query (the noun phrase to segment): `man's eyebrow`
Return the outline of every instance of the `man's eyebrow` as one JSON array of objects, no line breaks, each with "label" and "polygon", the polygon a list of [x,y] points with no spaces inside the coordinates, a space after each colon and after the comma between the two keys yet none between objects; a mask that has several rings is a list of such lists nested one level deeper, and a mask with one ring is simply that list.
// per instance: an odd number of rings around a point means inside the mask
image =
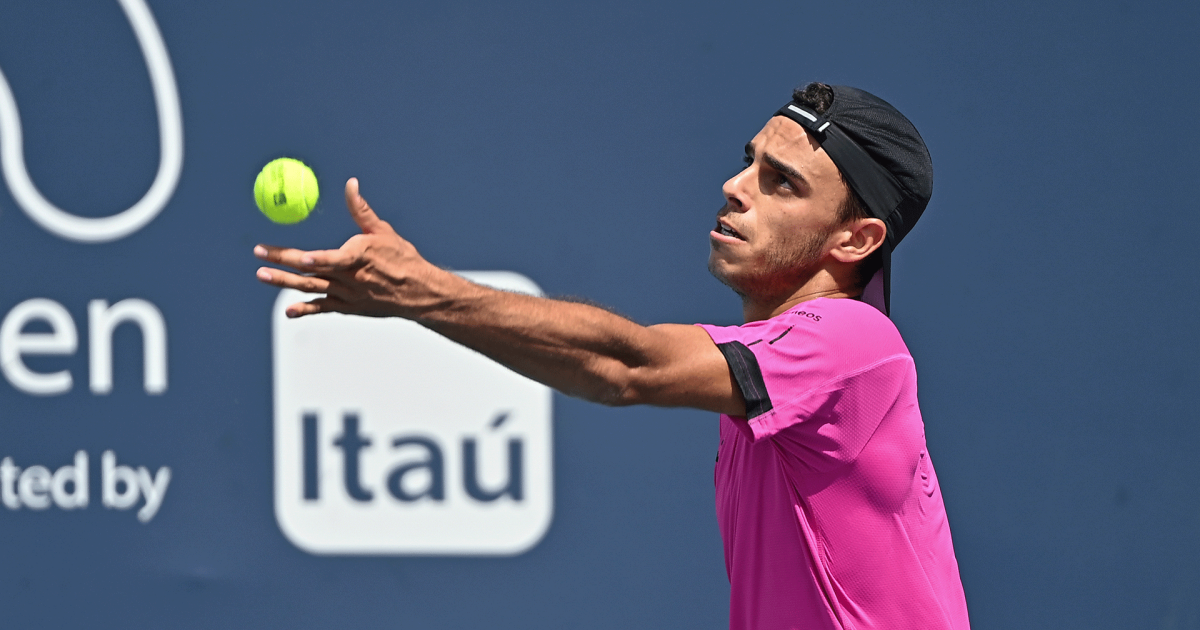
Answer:
[{"label": "man's eyebrow", "polygon": [[759,158],[768,164],[771,168],[784,174],[801,186],[807,188],[811,189],[811,186],[805,177],[798,171],[794,168],[780,161],[769,154],[764,154]]},{"label": "man's eyebrow", "polygon": [[[811,186],[805,177],[794,168],[782,162],[769,154],[765,154],[760,157],[766,163],[773,169],[781,172],[796,182],[799,186],[811,189]],[[755,158],[755,149],[751,141],[745,144],[745,154],[748,161]]]}]

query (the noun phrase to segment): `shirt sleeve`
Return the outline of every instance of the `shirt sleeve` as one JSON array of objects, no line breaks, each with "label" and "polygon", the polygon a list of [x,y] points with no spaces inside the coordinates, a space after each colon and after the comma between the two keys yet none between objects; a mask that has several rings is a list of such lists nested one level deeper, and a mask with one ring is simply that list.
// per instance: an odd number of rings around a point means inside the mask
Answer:
[{"label": "shirt sleeve", "polygon": [[907,387],[915,387],[915,372],[910,356],[889,320],[870,307],[828,304],[850,300],[821,300],[768,320],[732,327],[702,325],[725,357],[746,401],[747,417],[732,420],[746,425],[753,440],[772,439],[785,446],[815,470],[854,460]]}]

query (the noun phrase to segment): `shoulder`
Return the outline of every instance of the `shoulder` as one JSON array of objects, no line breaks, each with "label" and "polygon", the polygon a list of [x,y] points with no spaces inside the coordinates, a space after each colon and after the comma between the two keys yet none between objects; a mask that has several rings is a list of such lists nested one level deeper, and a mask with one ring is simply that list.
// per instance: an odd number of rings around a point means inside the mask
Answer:
[{"label": "shoulder", "polygon": [[865,359],[872,357],[879,358],[899,353],[908,354],[907,348],[893,322],[872,306],[856,300],[820,298],[802,303],[781,314],[767,320],[751,322],[738,326],[719,326],[701,325],[717,344],[737,342],[759,353],[768,348],[786,353],[788,348],[802,350],[805,355],[823,351],[859,354]]},{"label": "shoulder", "polygon": [[[883,392],[898,391],[915,376],[912,358],[892,322],[872,306],[851,299],[820,299],[806,302],[768,320],[727,327],[704,327],[723,354],[746,402],[747,417],[755,439],[774,434],[795,424],[816,427],[839,423],[859,428],[867,427],[858,420],[882,418],[882,413],[864,412],[871,404],[888,404],[894,399]],[[869,435],[869,427],[853,434],[860,437]]]},{"label": "shoulder", "polygon": [[809,321],[814,325],[808,327],[813,333],[840,347],[859,346],[866,348],[875,348],[882,352],[891,353],[902,350],[907,353],[901,335],[892,321],[875,307],[854,299],[834,299],[822,298],[801,304],[785,313],[792,322]]}]

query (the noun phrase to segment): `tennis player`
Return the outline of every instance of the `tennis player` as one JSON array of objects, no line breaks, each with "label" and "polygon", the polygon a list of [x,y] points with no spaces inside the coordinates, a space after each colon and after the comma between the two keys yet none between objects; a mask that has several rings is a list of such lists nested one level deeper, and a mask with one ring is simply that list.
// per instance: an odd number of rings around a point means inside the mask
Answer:
[{"label": "tennis player", "polygon": [[347,207],[362,231],[336,250],[307,251],[259,245],[257,257],[297,272],[262,266],[257,273],[262,282],[326,296],[287,307],[290,318],[331,312],[407,318],[564,393],[608,405],[645,404],[696,408],[721,413],[715,480],[717,513],[731,587],[730,628],[741,630],[807,629],[967,630],[968,615],[942,497],[924,435],[913,359],[889,317],[891,254],[924,211],[932,191],[932,166],[926,147],[913,125],[886,101],[850,87],[811,84],[797,91],[746,146],[745,168],[723,185],[725,201],[710,233],[709,270],[742,298],[745,325],[733,327],[665,324],[645,327],[594,306],[495,291],[433,266],[370,209],[353,178],[346,184]]}]

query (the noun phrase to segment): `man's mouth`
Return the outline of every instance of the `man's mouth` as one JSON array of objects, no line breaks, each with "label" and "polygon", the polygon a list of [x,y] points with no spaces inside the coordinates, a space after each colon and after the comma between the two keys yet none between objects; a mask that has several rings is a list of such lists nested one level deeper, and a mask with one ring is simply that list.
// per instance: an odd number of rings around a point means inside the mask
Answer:
[{"label": "man's mouth", "polygon": [[718,222],[715,232],[722,235],[741,240],[746,240],[743,236],[735,230],[727,226],[722,223]]}]

